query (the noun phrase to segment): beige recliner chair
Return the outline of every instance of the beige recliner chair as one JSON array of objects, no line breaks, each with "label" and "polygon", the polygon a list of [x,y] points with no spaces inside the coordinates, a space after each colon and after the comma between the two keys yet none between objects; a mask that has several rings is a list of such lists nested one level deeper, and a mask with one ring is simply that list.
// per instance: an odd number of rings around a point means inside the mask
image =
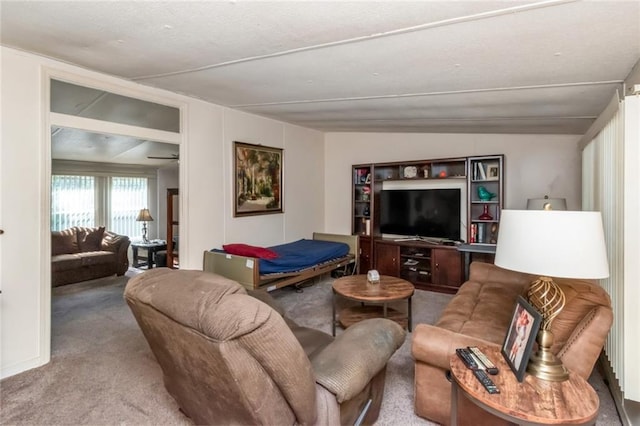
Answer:
[{"label": "beige recliner chair", "polygon": [[125,288],[125,297],[163,371],[165,387],[175,399],[183,412],[197,424],[329,425],[361,423],[370,425],[377,419],[382,399],[387,361],[404,341],[405,333],[399,325],[387,319],[374,319],[363,321],[349,328],[336,338],[319,331],[298,326],[294,321],[285,317],[267,293],[250,294],[238,283],[211,273],[160,268],[148,271],[131,279]]}]

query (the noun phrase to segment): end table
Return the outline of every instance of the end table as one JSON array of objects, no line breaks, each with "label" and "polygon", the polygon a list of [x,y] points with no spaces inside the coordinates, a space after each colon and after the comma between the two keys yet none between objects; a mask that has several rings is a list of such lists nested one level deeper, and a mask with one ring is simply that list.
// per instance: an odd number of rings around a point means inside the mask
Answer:
[{"label": "end table", "polygon": [[451,425],[457,425],[457,403],[459,390],[468,399],[484,410],[510,422],[528,425],[543,425],[554,424],[573,425],[594,424],[598,413],[599,401],[597,394],[587,381],[577,374],[570,372],[569,379],[563,382],[554,382],[541,380],[527,373],[523,382],[519,383],[497,347],[479,347],[485,354],[499,369],[498,375],[488,375],[499,389],[500,394],[489,394],[475,376],[454,353],[450,359],[450,366],[452,381],[451,408]]},{"label": "end table", "polygon": [[[157,241],[141,242],[143,241],[131,243],[132,250],[133,256],[133,267],[136,268],[146,265],[150,270],[156,262],[155,257],[158,251],[166,250],[167,246],[166,242],[159,240],[155,240]],[[143,249],[147,252],[146,256],[139,256],[139,249]]]}]

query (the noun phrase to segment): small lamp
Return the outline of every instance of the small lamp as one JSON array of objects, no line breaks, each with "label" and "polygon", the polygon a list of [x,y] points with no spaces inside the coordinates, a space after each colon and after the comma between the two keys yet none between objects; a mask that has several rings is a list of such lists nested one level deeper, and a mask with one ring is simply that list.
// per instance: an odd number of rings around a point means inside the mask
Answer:
[{"label": "small lamp", "polygon": [[154,220],[150,214],[149,210],[146,208],[142,208],[144,209],[141,209],[136,219],[136,221],[141,222],[143,222],[142,232],[143,232],[142,238],[145,243],[148,243],[149,241],[147,237],[147,222],[153,221]]},{"label": "small lamp", "polygon": [[547,195],[545,195],[544,198],[532,198],[527,200],[527,210],[567,210],[566,198],[551,198]]},{"label": "small lamp", "polygon": [[550,350],[553,340],[551,329],[552,322],[564,308],[565,296],[562,290],[550,277],[585,279],[597,279],[609,277],[605,242],[602,221],[600,212],[540,210],[504,210],[501,215],[500,230],[496,248],[495,264],[503,268],[541,276],[532,283],[528,291],[529,302],[543,315],[542,323],[537,336],[538,348],[537,352],[531,356],[527,369],[529,373],[543,380],[556,381],[565,381],[568,377],[568,373],[562,363]]}]

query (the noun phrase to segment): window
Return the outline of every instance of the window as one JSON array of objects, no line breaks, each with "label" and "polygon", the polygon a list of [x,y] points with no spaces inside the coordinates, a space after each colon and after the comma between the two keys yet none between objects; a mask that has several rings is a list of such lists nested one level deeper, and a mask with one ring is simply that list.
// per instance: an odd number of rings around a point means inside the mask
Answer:
[{"label": "window", "polygon": [[140,235],[141,226],[136,222],[136,218],[141,208],[148,207],[148,178],[112,177],[111,182],[110,213],[109,230],[118,234],[132,236],[136,236]]},{"label": "window", "polygon": [[74,226],[92,227],[96,225],[95,214],[95,178],[91,176],[79,176],[58,175],[52,176],[51,225],[51,229],[57,231],[65,229]]},{"label": "window", "polygon": [[74,226],[84,226],[89,227],[105,225],[109,231],[132,237],[137,237],[141,235],[141,227],[135,220],[140,209],[148,206],[149,194],[149,187],[148,178],[142,177],[52,175],[51,225],[51,229],[59,231]]}]

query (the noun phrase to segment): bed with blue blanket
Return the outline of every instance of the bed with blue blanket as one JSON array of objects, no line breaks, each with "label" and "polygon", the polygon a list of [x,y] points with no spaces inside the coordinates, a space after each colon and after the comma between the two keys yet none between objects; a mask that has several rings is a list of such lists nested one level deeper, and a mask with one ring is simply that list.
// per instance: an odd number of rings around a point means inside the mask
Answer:
[{"label": "bed with blue blanket", "polygon": [[275,253],[274,258],[265,258],[232,254],[220,249],[215,249],[204,252],[203,270],[221,275],[238,282],[248,289],[260,289],[271,291],[282,287],[301,283],[312,278],[355,263],[359,252],[358,243],[358,236],[336,234],[314,233],[312,239],[303,239],[289,243],[268,247],[269,252]]}]

